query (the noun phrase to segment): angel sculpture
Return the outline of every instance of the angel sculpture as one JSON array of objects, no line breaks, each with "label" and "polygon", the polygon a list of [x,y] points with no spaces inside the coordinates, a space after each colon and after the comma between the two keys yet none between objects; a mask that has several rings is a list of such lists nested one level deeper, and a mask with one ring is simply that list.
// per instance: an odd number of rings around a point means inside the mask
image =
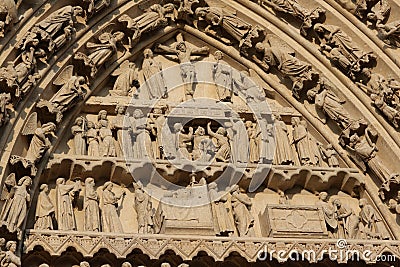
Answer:
[{"label": "angel sculpture", "polygon": [[56,122],[60,123],[63,117],[63,113],[68,110],[72,107],[79,101],[83,99],[88,89],[86,79],[82,76],[77,76],[73,74],[74,67],[70,65],[63,70],[53,83],[54,85],[61,86],[59,90],[49,101],[41,99],[37,105],[38,108],[47,107],[50,113],[56,114]]},{"label": "angel sculpture", "polygon": [[326,116],[338,123],[341,128],[346,128],[353,120],[350,115],[342,105],[346,102],[340,99],[332,90],[333,86],[330,81],[325,78],[321,78],[318,85],[312,89],[307,92],[307,97],[310,102],[315,104],[313,108],[307,100],[305,103],[306,108],[317,118],[322,122],[326,124]]},{"label": "angel sculpture", "polygon": [[[4,206],[0,216],[1,221],[1,225],[5,225],[9,232],[12,233],[17,232],[19,237],[21,237],[21,227],[27,213],[28,205],[30,201],[30,197],[29,190],[32,183],[31,177],[25,176],[18,181],[18,183],[16,182],[14,174],[10,174],[7,178],[5,184],[6,189],[11,188],[8,192],[7,198]],[[4,197],[2,195],[2,200]]]},{"label": "angel sculpture", "polygon": [[31,176],[35,176],[37,171],[35,164],[40,161],[44,154],[50,147],[51,143],[48,137],[50,135],[57,139],[57,136],[55,135],[56,125],[52,122],[47,123],[40,126],[40,125],[37,119],[37,113],[35,112],[29,116],[25,125],[22,131],[22,135],[33,135],[27,152],[25,157],[20,156],[16,155],[12,155],[9,162],[13,165],[20,162],[25,170],[29,168],[31,172]]},{"label": "angel sculpture", "polygon": [[137,99],[137,90],[140,86],[138,78],[138,74],[135,63],[126,60],[110,75],[117,76],[113,89],[108,92],[112,96],[135,96]]},{"label": "angel sculpture", "polygon": [[126,28],[134,32],[130,38],[131,41],[136,42],[140,39],[143,34],[152,31],[154,31],[160,28],[168,25],[168,21],[169,19],[173,21],[175,20],[177,15],[176,12],[177,12],[173,3],[169,3],[162,6],[159,4],[155,4],[151,6],[141,15],[135,18],[132,18],[126,14],[123,15],[117,20],[126,24]]},{"label": "angel sculpture", "polygon": [[0,96],[0,127],[4,125],[9,119],[9,115],[8,113],[7,106],[11,100],[11,95],[8,93],[1,93]]},{"label": "angel sculpture", "polygon": [[106,32],[102,33],[97,39],[98,39],[100,43],[87,42],[86,46],[89,50],[89,56],[81,52],[77,52],[73,58],[78,61],[82,61],[83,65],[84,65],[83,69],[90,66],[91,71],[89,76],[93,77],[97,74],[98,68],[102,66],[106,62],[110,60],[113,55],[117,52],[117,43],[121,42],[125,35],[122,31],[118,31],[114,33]]},{"label": "angel sculpture", "polygon": [[21,1],[21,0],[16,4],[14,0],[0,0],[0,37],[4,37],[5,30],[9,30],[9,27],[13,24],[18,22],[18,6],[20,5]]}]

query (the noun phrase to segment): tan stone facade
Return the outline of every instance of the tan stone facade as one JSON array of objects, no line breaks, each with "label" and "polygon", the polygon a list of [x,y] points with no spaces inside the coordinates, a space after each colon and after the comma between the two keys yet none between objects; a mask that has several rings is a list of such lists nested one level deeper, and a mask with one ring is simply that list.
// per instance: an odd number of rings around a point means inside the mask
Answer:
[{"label": "tan stone facade", "polygon": [[342,1],[338,0],[164,0],[92,0],[60,1],[0,0],[0,158],[0,266],[113,266],[337,266],[342,263],[351,266],[398,266],[400,256],[400,168],[398,163],[400,156],[400,77],[400,30],[399,3],[391,0]]}]

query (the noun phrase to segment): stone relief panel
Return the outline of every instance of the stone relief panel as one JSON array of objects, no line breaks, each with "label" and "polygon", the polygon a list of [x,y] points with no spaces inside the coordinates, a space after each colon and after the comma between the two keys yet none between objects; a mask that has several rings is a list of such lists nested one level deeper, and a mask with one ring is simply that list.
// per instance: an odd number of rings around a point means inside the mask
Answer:
[{"label": "stone relief panel", "polygon": [[[28,112],[18,139],[22,144],[13,149],[4,173],[8,177],[3,184],[1,221],[4,228],[21,240],[25,222],[30,230],[25,243],[28,251],[34,249],[36,243],[55,256],[63,253],[68,247],[52,248],[52,242],[63,234],[69,238],[83,232],[90,239],[103,239],[101,247],[109,249],[121,257],[127,256],[120,239],[112,240],[106,233],[153,235],[160,245],[165,235],[202,235],[212,240],[208,247],[217,246],[214,237],[248,238],[254,251],[259,244],[256,238],[295,237],[305,233],[311,238],[340,238],[366,240],[391,240],[397,235],[385,223],[385,214],[365,187],[364,175],[348,167],[350,158],[360,170],[382,183],[380,197],[395,214],[398,208],[396,170],[384,164],[386,155],[381,151],[382,138],[372,124],[361,116],[355,116],[338,87],[306,58],[266,27],[247,21],[242,13],[214,1],[177,1],[160,4],[141,3],[141,9],[111,17],[104,26],[80,43],[51,81],[32,110]],[[362,46],[339,26],[324,23],[327,12],[322,6],[311,9],[293,1],[258,1],[263,10],[271,7],[278,15],[291,16],[301,24],[300,34],[313,42],[336,67],[369,96],[373,105],[394,127],[398,127],[396,78],[382,76],[373,70],[379,64],[377,55]],[[14,46],[18,51],[16,58],[0,70],[1,108],[0,125],[7,125],[12,109],[42,81],[41,65],[58,52],[72,44],[82,17],[87,22],[110,6],[111,1],[82,1],[82,6],[70,5],[58,8],[26,31]],[[388,43],[395,44],[395,24],[385,23],[391,5],[381,2],[361,9],[375,26]],[[288,105],[288,101],[271,86],[277,79],[310,114],[302,114]],[[148,170],[156,171],[169,182],[180,185],[182,189],[159,193],[163,197],[152,199],[160,178]],[[337,143],[331,144],[315,125],[321,122],[336,133]],[[221,174],[227,173],[239,185],[222,188],[216,181]],[[9,261],[20,267],[14,244],[7,244]],[[253,115],[250,108],[259,108],[264,103],[270,103],[271,111],[260,110],[261,118]],[[152,34],[170,30],[168,34],[151,44],[145,42]],[[262,182],[260,190],[252,194],[251,183],[258,179]],[[212,98],[216,104],[208,106],[197,99],[204,97]],[[207,205],[192,207],[193,200],[207,199]],[[170,88],[171,77],[183,83],[179,88]],[[178,76],[168,76],[168,69],[179,66]],[[199,81],[206,72],[212,83],[203,85]],[[149,183],[136,182],[137,176],[150,176]],[[78,236],[71,244],[84,243],[85,236]],[[195,106],[184,106],[189,101],[199,101]],[[204,62],[211,62],[209,69],[202,68]],[[258,169],[261,164],[261,170],[272,169],[268,175]],[[221,108],[217,104],[227,105],[232,111]],[[181,169],[171,161],[184,163]],[[92,258],[95,249],[85,253]],[[125,236],[126,244],[133,238]],[[167,143],[162,136],[169,136]],[[40,241],[36,238],[48,235]]]}]

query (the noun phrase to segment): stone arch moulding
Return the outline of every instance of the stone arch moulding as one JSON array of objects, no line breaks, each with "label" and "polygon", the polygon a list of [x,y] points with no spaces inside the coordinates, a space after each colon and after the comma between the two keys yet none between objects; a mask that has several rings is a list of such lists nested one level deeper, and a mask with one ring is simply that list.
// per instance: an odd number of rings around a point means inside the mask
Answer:
[{"label": "stone arch moulding", "polygon": [[[53,257],[59,256],[72,246],[89,261],[101,249],[106,249],[118,259],[124,259],[137,248],[154,261],[170,249],[187,263],[202,250],[216,261],[223,261],[234,251],[250,262],[256,261],[260,248],[276,249],[280,247],[304,249],[304,244],[315,249],[335,247],[336,237],[347,237],[350,246],[398,255],[399,226],[398,222],[400,179],[397,163],[400,153],[398,95],[399,49],[384,42],[400,37],[396,31],[383,38],[382,32],[396,21],[391,17],[369,29],[365,20],[359,19],[332,0],[317,0],[318,10],[304,0],[294,4],[289,0],[277,11],[277,1],[261,0],[211,1],[116,1],[42,1],[32,5],[23,0],[16,5],[21,18],[3,24],[4,36],[0,41],[0,93],[2,109],[0,147],[2,227],[0,233],[7,241],[16,240],[19,248],[6,256],[26,257],[31,253],[38,253],[38,245]],[[135,202],[141,188],[132,185],[130,169],[138,169],[134,174],[146,176],[151,162],[136,159],[127,165],[120,157],[92,158],[71,152],[71,128],[80,116],[94,119],[100,110],[107,109],[114,119],[120,96],[114,99],[107,94],[117,79],[115,73],[127,60],[139,66],[143,59],[143,51],[148,48],[156,50],[156,44],[172,44],[177,35],[199,47],[207,46],[210,51],[202,60],[214,60],[212,53],[218,50],[222,52],[227,63],[240,71],[249,70],[249,77],[263,89],[264,100],[273,106],[272,113],[280,115],[288,128],[292,118],[300,118],[306,125],[307,138],[318,145],[319,163],[314,165],[294,154],[299,162],[291,165],[273,162],[272,171],[267,175],[256,171],[256,163],[242,172],[235,173],[233,165],[217,162],[200,174],[214,179],[226,169],[233,172],[244,194],[255,207],[251,210],[255,235],[242,237],[239,229],[234,230],[234,237],[216,237],[209,234],[194,239],[177,232],[150,234],[134,230],[114,235],[84,231],[84,190],[77,190],[76,222],[73,231],[33,229],[37,211],[43,183],[49,183],[49,201],[56,205],[56,179],[62,175],[67,179],[94,177],[97,186],[109,180],[127,186],[127,198]],[[299,212],[300,203],[320,216],[324,210],[309,204],[323,191],[328,191],[333,200],[325,202],[337,214],[351,210],[361,226],[366,206],[376,220],[362,230],[356,227],[365,237],[350,234],[330,233],[322,218],[322,233],[309,239],[293,238],[292,232],[280,232],[271,226],[273,210],[285,210],[288,218]],[[75,79],[72,85],[83,89],[87,92],[74,99],[73,105],[56,106],[54,99],[65,84],[65,79]],[[156,170],[169,180],[182,184],[190,182],[184,173],[157,158]],[[10,222],[15,192],[24,191],[23,186],[31,189],[24,192],[32,199],[31,205],[20,205],[22,217]],[[71,17],[71,24],[47,33],[46,19],[60,12]],[[95,64],[87,46],[114,45],[105,61]],[[157,17],[163,12],[162,23],[144,29],[137,18],[151,12]],[[47,140],[52,146],[37,145],[44,151],[33,153],[36,158],[29,158],[33,138]],[[323,160],[322,151],[330,143],[337,158],[337,164]],[[262,175],[262,190],[248,193],[250,181]],[[334,206],[336,198],[345,203],[349,198],[350,208]],[[174,64],[160,53],[155,53],[163,65]],[[399,7],[397,3],[389,1],[394,18]],[[129,218],[127,222],[140,229],[138,218]],[[46,136],[46,129],[51,132],[52,127],[57,138]],[[143,82],[143,72],[139,67],[137,80]],[[247,120],[251,117],[246,110],[240,115]],[[232,219],[235,227],[241,222],[234,215]],[[369,203],[358,206],[362,199]],[[270,113],[266,120],[274,121]],[[11,4],[4,0],[0,6]],[[299,149],[292,143],[291,150]]]}]

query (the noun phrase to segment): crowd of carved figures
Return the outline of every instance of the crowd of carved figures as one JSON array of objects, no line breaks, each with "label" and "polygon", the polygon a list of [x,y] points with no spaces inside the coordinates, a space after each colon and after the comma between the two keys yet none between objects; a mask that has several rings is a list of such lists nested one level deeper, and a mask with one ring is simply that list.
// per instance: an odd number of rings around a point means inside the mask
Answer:
[{"label": "crowd of carved figures", "polygon": [[[385,166],[377,153],[377,131],[363,119],[352,117],[346,109],[337,87],[308,63],[298,58],[295,51],[274,34],[269,33],[260,26],[247,23],[235,14],[218,7],[202,6],[193,10],[192,5],[195,1],[176,1],[165,5],[153,4],[135,19],[125,14],[117,18],[118,30],[99,33],[71,57],[70,64],[62,69],[52,83],[52,89],[57,92],[48,99],[40,99],[34,112],[28,116],[21,134],[30,138],[25,155],[12,155],[9,163],[28,169],[33,178],[37,172],[37,165],[52,145],[58,125],[70,109],[89,95],[91,83],[104,65],[111,62],[119,49],[130,49],[148,34],[179,20],[184,20],[198,29],[228,45],[237,46],[242,55],[256,63],[266,72],[278,73],[290,82],[293,96],[304,103],[307,109],[322,122],[334,121],[341,130],[339,143],[363,171],[369,170],[383,182],[394,176]],[[73,154],[82,156],[169,159],[248,163],[272,163],[278,165],[322,166],[322,160],[330,167],[339,167],[338,155],[332,145],[323,146],[309,133],[306,122],[298,117],[292,117],[290,126],[276,113],[269,119],[263,118],[258,121],[239,119],[227,121],[220,127],[210,122],[193,128],[186,128],[180,123],[174,123],[169,130],[164,127],[169,107],[156,107],[147,118],[141,109],[135,109],[131,116],[126,111],[126,107],[118,104],[112,117],[104,109],[99,112],[96,120],[78,116],[70,130],[73,136]],[[0,126],[4,126],[10,118],[10,105],[15,106],[34,89],[41,78],[42,62],[48,63],[51,57],[73,40],[78,25],[77,18],[82,17],[87,20],[111,4],[106,0],[82,0],[82,6],[65,6],[53,12],[26,32],[15,45],[18,56],[0,69]],[[360,50],[340,27],[324,24],[325,10],[320,7],[310,10],[291,0],[259,0],[259,5],[293,16],[301,22],[301,34],[306,37],[314,32],[321,52],[338,68],[370,96],[372,103],[397,129],[400,125],[399,83],[395,78],[383,76],[372,71],[378,58],[372,52]],[[97,190],[94,178],[73,181],[57,178],[55,199],[50,197],[48,184],[40,184],[35,217],[34,229],[76,231],[77,227],[74,213],[77,197],[84,196],[84,231],[123,233],[118,207],[124,200],[126,189],[108,181]],[[144,93],[149,100],[168,97],[166,82],[161,71],[163,67],[153,54],[173,55],[180,64],[180,74],[185,85],[183,101],[192,99],[196,89],[196,70],[193,56],[209,56],[210,47],[197,47],[184,39],[182,34],[178,34],[173,45],[156,44],[143,50],[142,70],[147,92],[138,91],[141,85],[136,64],[126,60],[112,73],[116,80],[108,95],[141,98]],[[323,210],[326,224],[333,237],[383,239],[389,238],[377,212],[364,198],[359,200],[360,211],[358,215],[338,199],[329,203],[326,193],[322,192],[317,206]],[[219,236],[252,236],[255,221],[251,212],[252,200],[236,186],[220,193],[215,183],[208,186],[214,220],[215,234]],[[20,237],[30,202],[32,178],[25,176],[18,179],[11,173],[6,179],[1,198],[5,202],[0,216],[1,224]],[[243,96],[251,104],[265,101],[266,96],[259,87],[252,85],[247,71],[240,72],[240,77],[232,77],[222,52],[216,51],[214,55],[215,62],[211,71],[214,80],[218,85],[217,94],[220,101],[231,102],[234,94]],[[391,46],[400,46],[400,22],[385,23],[391,8],[385,0],[372,4],[359,0],[353,12],[361,19],[374,24],[381,39]],[[153,202],[140,183],[134,183],[136,213],[139,233],[159,233],[162,223]],[[0,255],[12,266],[21,266],[19,258],[15,256],[16,242],[8,241]],[[6,21],[0,21],[0,33],[4,34],[18,19],[17,4],[7,9]],[[390,208],[398,212],[399,198],[389,199]],[[281,191],[280,204],[287,204],[288,200]],[[238,149],[237,144],[248,143],[248,150]],[[164,131],[174,136],[168,140],[163,139]],[[5,240],[0,239],[0,249],[4,246]],[[273,120],[275,129],[269,125]],[[276,150],[271,149],[275,141]],[[84,262],[79,266],[90,266]]]},{"label": "crowd of carved figures", "polygon": [[390,237],[381,218],[374,208],[363,198],[359,199],[359,205],[360,211],[357,215],[354,210],[344,203],[339,199],[334,199],[333,201],[329,201],[327,192],[319,192],[319,200],[316,204],[323,212],[326,226],[332,238],[359,239],[389,239]]},{"label": "crowd of carved figures", "polygon": [[274,127],[264,118],[257,123],[249,120],[241,119],[227,121],[224,125],[216,128],[210,122],[205,125],[198,125],[185,129],[181,123],[174,123],[171,130],[166,122],[168,107],[156,107],[148,118],[143,117],[143,112],[139,109],[135,109],[132,117],[126,111],[126,107],[117,105],[113,119],[108,118],[107,111],[102,110],[98,113],[97,121],[91,121],[83,116],[76,118],[75,123],[71,128],[72,138],[72,153],[80,156],[85,155],[93,157],[126,157],[132,159],[183,159],[204,162],[215,161],[219,162],[250,163],[272,163],[278,165],[321,166],[324,160],[329,167],[338,167],[339,163],[336,152],[331,145],[326,147],[321,144],[309,133],[306,121],[294,116],[289,127],[279,115],[272,116]]},{"label": "crowd of carved figures", "polygon": [[[313,69],[311,65],[297,58],[294,50],[277,37],[256,26],[246,23],[233,13],[228,15],[216,7],[199,7],[195,10],[191,10],[191,5],[178,7],[173,4],[156,4],[146,9],[143,14],[135,18],[123,15],[116,20],[127,30],[106,32],[97,36],[95,41],[86,43],[87,52],[81,51],[74,54],[72,64],[64,68],[53,83],[58,91],[49,99],[41,99],[37,104],[38,111],[52,115],[56,123],[62,122],[63,114],[84,98],[89,89],[90,80],[97,74],[99,68],[111,59],[125,39],[129,39],[128,43],[131,47],[147,33],[159,29],[176,20],[190,17],[200,23],[194,24],[200,29],[232,45],[239,43],[240,52],[257,63],[267,72],[274,68],[292,82],[292,92],[295,97],[301,99],[307,96],[306,106],[324,122],[328,118],[336,121],[342,129],[354,124],[359,118],[352,118],[343,106],[344,101],[337,96],[337,89],[328,80]],[[311,30],[316,33],[320,41],[321,51],[334,61],[337,66],[369,93],[376,107],[382,111],[394,125],[398,124],[399,116],[396,108],[398,102],[397,81],[393,79],[386,80],[380,75],[370,72],[377,58],[371,53],[362,51],[353,44],[351,38],[336,26],[323,24],[325,11],[319,7],[311,11],[301,7],[297,2],[283,1],[259,1],[261,6],[269,5],[282,12],[294,15],[303,22],[302,34],[307,35]],[[79,6],[67,6],[54,12],[42,21],[32,27],[17,44],[20,54],[12,64],[1,69],[3,79],[2,118],[4,123],[9,117],[6,106],[15,97],[19,98],[26,94],[40,76],[38,72],[37,62],[45,60],[48,55],[55,52],[70,39],[75,29],[78,16],[83,16],[83,8]],[[138,109],[135,116],[136,124],[133,129],[125,129],[121,122],[124,118],[121,107],[115,122],[104,119],[94,122],[78,119],[73,130],[76,154],[86,154],[94,156],[122,156],[121,139],[116,142],[113,138],[122,139],[124,135],[136,134],[136,140],[143,140],[147,147],[150,156],[163,157],[158,149],[151,146],[149,141],[154,139],[153,134],[157,135],[157,128],[147,123]],[[196,71],[192,62],[192,55],[208,55],[209,47],[196,47],[183,40],[183,36],[178,34],[176,43],[171,46],[156,44],[153,50],[157,53],[175,55],[181,67],[181,74],[185,87],[184,100],[191,99],[195,91]],[[230,84],[231,90],[218,89],[218,95],[222,101],[231,101],[234,87],[250,102],[263,102],[266,95],[248,85],[246,73],[235,79],[225,74],[223,56],[222,52],[215,52],[214,57],[216,62],[212,71],[216,82]],[[145,82],[148,82],[147,95],[149,99],[168,97],[164,77],[159,72],[163,67],[154,58],[152,49],[145,49],[142,66]],[[126,61],[112,74],[116,77],[114,87],[110,92],[110,96],[131,96],[138,97],[142,93],[137,90],[140,86],[137,69],[134,63]],[[40,143],[31,145],[33,154],[25,157],[13,156],[11,163],[21,162],[25,168],[31,168],[31,174],[35,174],[35,163],[39,161],[48,147],[49,139],[45,134],[35,133],[27,129],[24,134],[39,138]],[[214,149],[216,159],[220,161],[228,161],[230,157],[229,141],[228,128],[221,132],[207,131],[219,148]],[[310,146],[307,157],[300,156],[300,163],[306,165],[320,165],[314,155],[320,155],[323,149]],[[277,164],[295,164],[297,160],[292,156],[293,148],[289,150],[285,144],[277,144],[283,149],[282,158],[277,160]],[[89,14],[108,5],[107,1],[89,2],[85,13]],[[132,140],[133,144],[126,150],[127,156],[135,156],[135,140]],[[247,126],[249,136],[258,136],[259,126],[253,126],[253,131]],[[250,141],[250,147],[260,147],[258,143]],[[301,140],[295,147],[305,150]],[[295,126],[296,131],[303,131],[303,125]],[[52,133],[56,129],[48,130],[42,124],[43,130]],[[199,158],[197,151],[190,158]],[[258,162],[255,157],[250,157],[252,162]],[[365,161],[376,156],[364,157]],[[41,120],[36,117],[38,126]],[[204,130],[199,128],[198,135]],[[168,158],[175,155],[163,155]],[[198,149],[199,143],[194,145]],[[342,144],[345,148],[349,144]]]}]

